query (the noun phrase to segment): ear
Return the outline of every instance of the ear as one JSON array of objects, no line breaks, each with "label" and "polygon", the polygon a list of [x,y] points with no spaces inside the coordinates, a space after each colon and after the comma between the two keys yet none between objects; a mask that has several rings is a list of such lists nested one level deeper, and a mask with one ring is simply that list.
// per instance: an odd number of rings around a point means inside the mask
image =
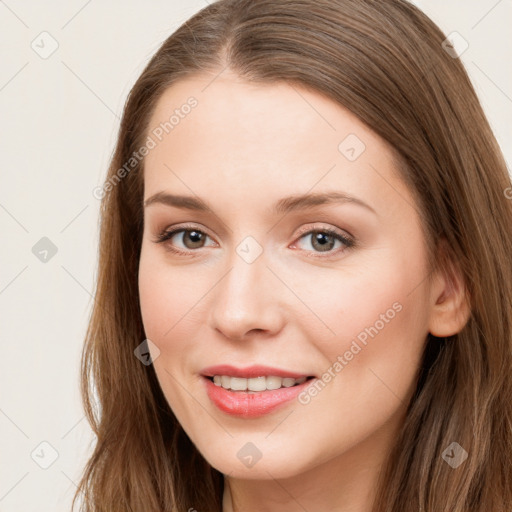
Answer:
[{"label": "ear", "polygon": [[441,239],[439,246],[439,260],[440,264],[434,274],[430,290],[430,301],[429,332],[436,337],[446,337],[456,334],[461,331],[466,324],[471,314],[469,295],[465,285],[462,273],[450,255],[449,247],[445,239]]}]

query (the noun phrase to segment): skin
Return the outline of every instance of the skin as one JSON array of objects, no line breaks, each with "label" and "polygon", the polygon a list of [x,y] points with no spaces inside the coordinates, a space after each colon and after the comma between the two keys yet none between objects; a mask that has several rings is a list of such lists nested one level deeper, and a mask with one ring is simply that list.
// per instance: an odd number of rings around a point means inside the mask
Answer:
[{"label": "skin", "polygon": [[[212,81],[214,75],[197,75],[176,83],[165,92],[154,111],[148,134],[193,95],[199,103],[145,156],[145,200],[159,192],[197,196],[211,204],[211,212],[190,211],[155,202],[145,208],[139,279],[141,310],[146,335],[161,351],[153,363],[168,404],[205,460],[225,475],[223,511],[319,511],[370,512],[379,472],[404,417],[406,405],[413,393],[427,333],[445,337],[461,330],[468,316],[458,277],[434,273],[427,280],[426,246],[414,198],[396,172],[393,149],[346,109],[317,93],[284,83],[267,85],[246,83],[228,70]],[[353,340],[397,303],[402,307],[361,349],[306,406],[295,401],[260,418],[244,419],[226,415],[208,399],[200,372],[206,366],[225,363],[237,366],[264,364],[320,377],[349,349]],[[340,191],[366,202],[375,212],[351,202],[322,205],[284,215],[271,213],[272,204],[286,195]],[[347,249],[339,240],[324,253],[307,230],[330,228],[356,239],[356,246]],[[202,246],[186,232],[176,233],[171,241],[156,243],[157,234],[188,222],[207,235]],[[348,134],[355,134],[367,148],[354,162],[337,149]],[[252,264],[244,261],[235,249],[248,236],[252,236],[264,251]],[[249,441],[262,453],[262,458],[250,468],[241,463],[236,453]],[[172,254],[170,246],[183,250],[185,255]]]}]

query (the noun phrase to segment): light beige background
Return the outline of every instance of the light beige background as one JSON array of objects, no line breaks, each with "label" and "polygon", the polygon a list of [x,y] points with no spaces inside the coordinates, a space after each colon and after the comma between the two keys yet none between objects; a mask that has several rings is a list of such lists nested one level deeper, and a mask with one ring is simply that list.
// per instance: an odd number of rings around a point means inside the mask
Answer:
[{"label": "light beige background", "polygon": [[[81,347],[92,302],[96,264],[99,201],[91,194],[104,177],[115,140],[121,111],[128,92],[150,56],[180,24],[206,4],[204,0],[135,2],[85,0],[37,2],[33,1],[0,0],[0,126],[1,156],[0,221],[3,243],[0,276],[1,340],[0,379],[0,512],[68,512],[76,483],[93,439],[92,433],[83,416],[78,391],[78,369]],[[509,34],[512,18],[512,0],[428,0],[416,2],[448,34],[456,30],[470,45],[461,58],[466,65],[508,162],[512,162],[512,41]],[[58,251],[44,263],[31,250],[42,237],[50,239]]]}]

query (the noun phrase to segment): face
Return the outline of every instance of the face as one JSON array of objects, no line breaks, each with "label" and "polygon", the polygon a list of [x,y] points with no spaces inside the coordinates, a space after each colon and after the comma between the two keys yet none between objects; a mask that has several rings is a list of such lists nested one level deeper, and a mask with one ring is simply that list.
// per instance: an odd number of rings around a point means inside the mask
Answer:
[{"label": "face", "polygon": [[[212,76],[194,76],[171,86],[160,100],[151,119],[144,173],[144,231],[140,261],[139,284],[142,319],[153,355],[156,374],[169,405],[193,443],[212,466],[227,475],[248,479],[286,478],[338,460],[372,445],[372,450],[385,450],[385,443],[404,418],[405,406],[413,391],[428,329],[429,296],[426,246],[413,196],[398,176],[390,147],[346,109],[317,93],[283,83],[268,85],[248,84],[226,71],[212,82]],[[282,389],[256,391],[260,385]],[[187,196],[191,201],[181,200],[171,196]],[[233,368],[209,368],[223,364]]]}]

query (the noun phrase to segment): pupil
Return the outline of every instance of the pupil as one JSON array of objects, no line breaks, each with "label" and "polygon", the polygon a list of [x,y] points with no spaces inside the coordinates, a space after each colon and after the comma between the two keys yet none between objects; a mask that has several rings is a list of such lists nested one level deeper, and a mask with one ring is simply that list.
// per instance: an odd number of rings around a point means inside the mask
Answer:
[{"label": "pupil", "polygon": [[191,230],[193,231],[188,231],[189,241],[191,242],[189,242],[192,247],[193,248],[197,246],[197,245],[201,245],[202,239],[202,233],[198,232],[199,231]]},{"label": "pupil", "polygon": [[[332,236],[324,233],[320,233],[320,232],[315,235],[314,240],[315,243],[319,243],[320,244],[320,248],[323,252],[332,248],[334,244],[334,240],[332,240]],[[331,240],[328,239],[331,238]]]}]

